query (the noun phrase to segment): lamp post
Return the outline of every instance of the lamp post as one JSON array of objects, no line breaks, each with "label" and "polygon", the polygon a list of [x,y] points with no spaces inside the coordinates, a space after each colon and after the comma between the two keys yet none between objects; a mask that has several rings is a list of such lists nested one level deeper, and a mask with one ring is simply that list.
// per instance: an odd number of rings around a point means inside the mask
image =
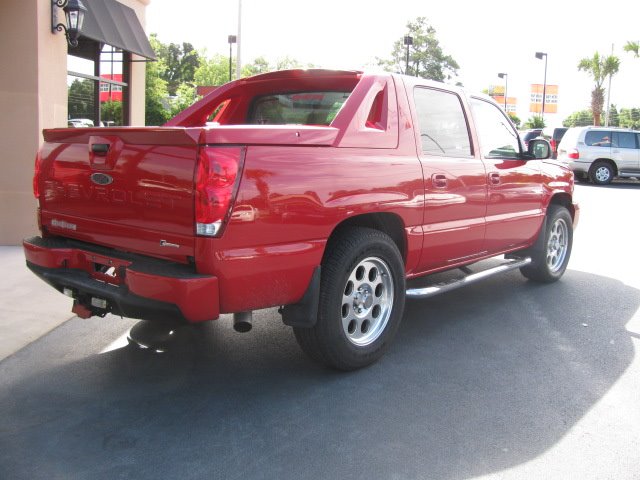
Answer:
[{"label": "lamp post", "polygon": [[413,37],[406,35],[408,36],[404,36],[404,44],[406,47],[406,61],[405,74],[410,74],[408,73],[409,67],[409,56],[410,46],[413,45]]},{"label": "lamp post", "polygon": [[236,42],[237,40],[236,53],[236,77],[237,79],[241,78],[241,74],[242,62],[241,56],[242,34],[242,0],[238,0],[238,20],[237,35]]},{"label": "lamp post", "polygon": [[543,89],[542,110],[541,115],[543,121],[544,119],[544,113],[546,97],[546,87],[547,65],[547,53],[541,52],[536,52],[534,56],[538,59],[542,59],[544,56],[545,62],[544,78]]},{"label": "lamp post", "polygon": [[505,80],[504,99],[504,108],[506,114],[507,112],[507,96],[508,78],[508,74],[506,73],[498,73],[498,77]]},{"label": "lamp post", "polygon": [[238,38],[234,35],[229,35],[228,37],[229,49],[229,81],[233,80],[232,79],[232,45],[236,43],[237,39]]},{"label": "lamp post", "polygon": [[[78,46],[78,39],[83,23],[85,14],[87,9],[80,0],[51,0],[51,25],[52,33],[64,31],[68,44],[72,47]],[[66,23],[58,23],[57,16],[57,9],[61,7],[65,14]]]}]

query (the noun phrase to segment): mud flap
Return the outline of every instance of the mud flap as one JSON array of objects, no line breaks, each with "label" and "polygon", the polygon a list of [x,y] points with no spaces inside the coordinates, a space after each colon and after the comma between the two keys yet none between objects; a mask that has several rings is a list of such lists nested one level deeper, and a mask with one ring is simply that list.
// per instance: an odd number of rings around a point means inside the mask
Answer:
[{"label": "mud flap", "polygon": [[318,313],[319,298],[320,292],[321,270],[321,266],[317,266],[314,270],[310,283],[306,291],[301,300],[297,303],[284,306],[280,311],[284,324],[289,326],[301,328],[311,328],[316,324]]}]

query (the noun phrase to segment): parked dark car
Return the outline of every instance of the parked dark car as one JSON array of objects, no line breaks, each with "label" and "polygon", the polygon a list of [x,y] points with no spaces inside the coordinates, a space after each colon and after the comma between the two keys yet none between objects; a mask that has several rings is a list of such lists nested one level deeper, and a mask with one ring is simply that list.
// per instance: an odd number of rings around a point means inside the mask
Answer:
[{"label": "parked dark car", "polygon": [[520,132],[521,137],[525,147],[525,151],[528,147],[528,145],[529,141],[542,135],[542,129],[531,129]]},{"label": "parked dark car", "polygon": [[568,129],[567,127],[558,127],[554,128],[547,128],[543,129],[542,134],[543,138],[549,141],[552,149],[552,158],[557,160],[558,152],[558,146],[564,135]]}]

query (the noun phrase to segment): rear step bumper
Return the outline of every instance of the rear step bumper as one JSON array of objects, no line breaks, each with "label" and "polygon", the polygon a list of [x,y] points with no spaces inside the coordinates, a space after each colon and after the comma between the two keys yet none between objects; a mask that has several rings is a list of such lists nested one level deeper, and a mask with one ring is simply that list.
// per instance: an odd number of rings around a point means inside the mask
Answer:
[{"label": "rear step bumper", "polygon": [[469,273],[462,278],[425,287],[408,289],[406,292],[407,297],[412,298],[427,298],[475,283],[488,277],[526,266],[531,263],[531,258],[527,257],[525,258],[507,259],[502,263],[491,268],[474,273]]},{"label": "rear step bumper", "polygon": [[107,313],[145,320],[178,321],[193,323],[217,319],[219,315],[219,294],[217,277],[195,273],[193,267],[137,255],[128,254],[75,241],[34,237],[25,240],[23,244],[27,265],[35,274],[61,292],[74,298],[74,311],[87,312],[93,315],[103,316]]}]

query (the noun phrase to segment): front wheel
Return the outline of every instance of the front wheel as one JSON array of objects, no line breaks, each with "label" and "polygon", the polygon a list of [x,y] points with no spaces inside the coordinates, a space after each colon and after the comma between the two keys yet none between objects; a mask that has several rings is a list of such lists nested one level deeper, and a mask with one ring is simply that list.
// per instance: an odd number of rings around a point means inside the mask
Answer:
[{"label": "front wheel", "polygon": [[557,281],[564,273],[567,267],[572,249],[573,231],[573,222],[569,211],[564,207],[557,205],[550,205],[548,211],[546,221],[545,236],[542,249],[532,251],[532,263],[521,268],[521,273],[526,277],[532,280],[547,283]]},{"label": "front wheel", "polygon": [[369,365],[381,357],[389,346],[398,328],[404,310],[405,288],[404,265],[398,248],[387,234],[370,228],[355,227],[345,229],[337,234],[328,245],[323,263],[318,318],[313,328],[294,328],[296,339],[304,351],[312,358],[331,367],[343,370],[352,370]]}]

